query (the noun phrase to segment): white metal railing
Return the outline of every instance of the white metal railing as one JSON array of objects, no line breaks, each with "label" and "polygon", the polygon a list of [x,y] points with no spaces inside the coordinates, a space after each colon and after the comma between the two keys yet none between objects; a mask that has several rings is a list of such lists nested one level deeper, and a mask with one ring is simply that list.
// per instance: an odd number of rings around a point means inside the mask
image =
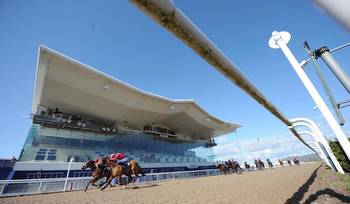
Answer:
[{"label": "white metal railing", "polygon": [[[61,178],[39,179],[31,179],[9,180],[0,180],[0,197],[12,196],[25,195],[45,193],[56,192],[68,191],[81,190],[85,188],[91,177],[74,177],[72,178]],[[156,173],[151,173],[139,178],[137,183],[148,183],[164,181],[174,179],[181,179],[197,177],[206,176],[212,176],[217,175],[221,172],[217,169],[209,169],[207,170],[185,171],[176,172]],[[104,181],[102,178],[101,181],[95,182],[98,184]],[[90,188],[97,188],[90,185],[89,189]],[[128,177],[123,177],[126,179]]]},{"label": "white metal railing", "polygon": [[[0,180],[0,197],[12,196],[25,195],[47,193],[54,192],[73,191],[80,190],[84,190],[91,177],[72,177],[70,178],[61,178],[39,179],[30,179],[8,180]],[[157,173],[150,173],[138,178],[137,184],[143,183],[147,184],[148,183],[158,182],[170,180],[192,178],[196,177],[211,176],[220,175],[220,169],[208,169],[206,170],[184,171],[173,172]],[[316,162],[301,162],[301,164],[311,164]],[[106,180],[102,179],[99,181],[95,184],[99,184]],[[278,164],[274,163],[274,167],[282,167]],[[287,168],[289,166],[285,161],[284,164]],[[97,188],[90,185],[89,189]],[[268,169],[268,165],[266,163],[265,168]],[[127,179],[127,177],[123,177],[123,179]],[[296,166],[293,163],[292,166]],[[254,169],[255,172],[258,169]],[[242,170],[246,171],[245,169]]]}]

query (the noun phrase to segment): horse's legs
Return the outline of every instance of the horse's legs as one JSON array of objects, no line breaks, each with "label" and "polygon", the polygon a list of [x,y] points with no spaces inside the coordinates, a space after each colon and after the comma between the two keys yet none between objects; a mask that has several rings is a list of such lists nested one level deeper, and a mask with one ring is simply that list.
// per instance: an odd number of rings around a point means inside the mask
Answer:
[{"label": "horse's legs", "polygon": [[[118,186],[121,186],[121,175],[117,177],[118,181]],[[127,182],[124,186],[125,189],[126,187]]]},{"label": "horse's legs", "polygon": [[[100,188],[108,182],[108,179],[111,177],[106,177],[106,181],[98,185],[98,188]],[[107,183],[107,185],[108,185],[108,184]]]},{"label": "horse's legs", "polygon": [[143,175],[143,172],[141,168],[139,167],[140,168],[133,169],[132,173],[133,172],[135,176],[135,178],[133,178],[132,183],[134,184],[137,179],[138,179],[139,175],[139,174]]},{"label": "horse's legs", "polygon": [[[110,187],[114,187],[115,186],[111,184],[113,183],[109,183]],[[108,178],[111,177],[110,175]],[[112,178],[112,180],[113,180],[113,179]]]},{"label": "horse's legs", "polygon": [[114,177],[112,176],[108,178],[107,183],[106,185],[105,183],[105,186],[101,188],[101,191],[103,191],[111,182]]},{"label": "horse's legs", "polygon": [[132,176],[130,172],[128,176],[127,174],[128,178],[128,183],[133,183],[134,178]]},{"label": "horse's legs", "polygon": [[121,184],[121,176],[118,176],[117,178],[118,182],[118,186],[122,185]]},{"label": "horse's legs", "polygon": [[86,187],[84,191],[85,193],[87,190],[89,185],[92,183],[94,184],[97,180],[96,178],[92,178],[94,179],[90,180]]},{"label": "horse's legs", "polygon": [[136,174],[134,175],[137,177],[133,178],[132,183],[135,184],[135,182],[138,178],[139,177],[138,174]]},{"label": "horse's legs", "polygon": [[93,186],[98,187],[100,186],[94,183],[96,182],[94,182],[90,184]]},{"label": "horse's legs", "polygon": [[[99,188],[103,185],[101,184],[98,185],[94,183],[96,182],[101,178],[103,177],[98,177],[100,178],[96,178],[96,180],[90,184],[92,185]],[[104,183],[103,182],[103,184],[104,184]]]}]

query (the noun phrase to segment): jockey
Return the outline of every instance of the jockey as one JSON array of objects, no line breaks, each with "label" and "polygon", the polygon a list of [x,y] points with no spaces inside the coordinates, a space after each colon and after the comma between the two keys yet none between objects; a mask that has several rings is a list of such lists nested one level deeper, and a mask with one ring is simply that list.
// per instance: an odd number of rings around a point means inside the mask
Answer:
[{"label": "jockey", "polygon": [[122,153],[117,153],[116,156],[117,162],[118,164],[123,166],[129,162],[125,155]]},{"label": "jockey", "polygon": [[123,166],[129,162],[129,161],[123,153],[118,153],[114,154],[111,154],[110,159],[118,164]]},{"label": "jockey", "polygon": [[109,159],[115,162],[117,162],[116,153],[115,155],[114,153],[110,155]]},{"label": "jockey", "polygon": [[97,168],[100,167],[104,168],[103,167],[102,162],[102,158],[101,157],[97,157],[95,160],[95,164]]}]

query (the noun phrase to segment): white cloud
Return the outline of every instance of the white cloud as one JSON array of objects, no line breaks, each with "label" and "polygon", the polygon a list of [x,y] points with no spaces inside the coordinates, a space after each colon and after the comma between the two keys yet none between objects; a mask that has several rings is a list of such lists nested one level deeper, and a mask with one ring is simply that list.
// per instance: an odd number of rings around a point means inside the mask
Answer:
[{"label": "white cloud", "polygon": [[241,162],[246,161],[250,162],[255,159],[259,158],[264,160],[268,158],[275,160],[293,155],[294,156],[307,154],[312,152],[294,136],[290,132],[279,135],[270,137],[250,138],[251,139],[236,140],[219,138],[221,139],[217,141],[218,145],[214,148],[214,152],[217,156],[217,160],[225,160],[229,158],[233,158]]}]

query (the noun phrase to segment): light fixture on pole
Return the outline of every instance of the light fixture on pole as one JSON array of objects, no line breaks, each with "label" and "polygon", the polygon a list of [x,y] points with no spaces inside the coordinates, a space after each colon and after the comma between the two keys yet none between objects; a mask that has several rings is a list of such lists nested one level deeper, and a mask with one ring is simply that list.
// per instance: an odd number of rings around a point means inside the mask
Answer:
[{"label": "light fixture on pole", "polygon": [[350,93],[350,79],[349,77],[342,67],[337,62],[332,55],[328,47],[324,46],[316,50],[316,56],[317,56],[321,57],[324,62],[326,63],[330,70],[331,70],[341,83],[348,93]]},{"label": "light fixture on pole", "polygon": [[308,59],[311,63],[312,67],[313,67],[320,81],[325,92],[328,97],[329,101],[333,108],[338,119],[340,125],[344,125],[345,123],[344,117],[342,115],[340,111],[340,109],[326,80],[322,72],[320,67],[317,62],[316,59],[318,56],[317,52],[312,51],[308,43],[305,40],[304,45],[304,47],[307,53],[310,58]]}]

